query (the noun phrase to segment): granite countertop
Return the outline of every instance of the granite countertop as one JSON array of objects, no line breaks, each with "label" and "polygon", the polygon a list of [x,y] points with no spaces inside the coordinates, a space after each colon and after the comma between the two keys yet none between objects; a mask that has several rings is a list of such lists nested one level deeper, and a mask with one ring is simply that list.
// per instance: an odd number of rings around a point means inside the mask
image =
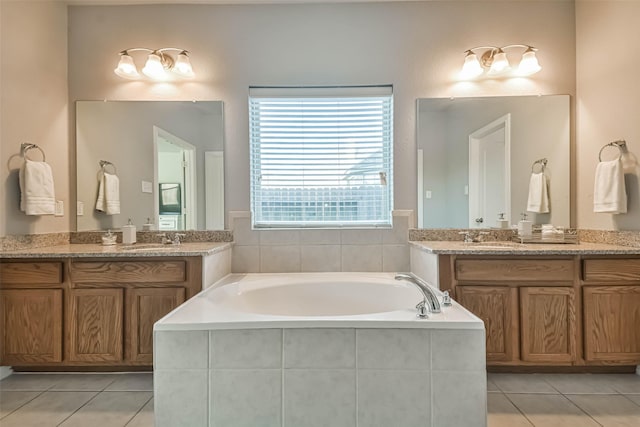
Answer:
[{"label": "granite countertop", "polygon": [[77,258],[122,257],[128,258],[135,257],[184,256],[204,256],[216,253],[231,248],[231,242],[198,242],[196,243],[183,243],[179,245],[144,244],[103,246],[99,244],[69,244],[0,252],[0,259],[21,258],[44,258],[67,257]]},{"label": "granite countertop", "polygon": [[428,253],[448,255],[625,255],[640,255],[640,247],[624,246],[596,243],[560,244],[546,243],[522,244],[514,242],[492,241],[473,243],[466,243],[458,241],[411,241],[410,245]]}]

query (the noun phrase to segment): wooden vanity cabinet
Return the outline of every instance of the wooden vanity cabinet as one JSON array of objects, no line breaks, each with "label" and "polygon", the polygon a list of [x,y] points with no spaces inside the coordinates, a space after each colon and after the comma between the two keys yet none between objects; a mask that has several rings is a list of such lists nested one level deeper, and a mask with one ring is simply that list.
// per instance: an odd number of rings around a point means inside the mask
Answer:
[{"label": "wooden vanity cabinet", "polygon": [[63,297],[64,278],[62,261],[38,262],[12,262],[0,262],[0,365],[30,365],[58,363],[62,361]]},{"label": "wooden vanity cabinet", "polygon": [[487,365],[571,365],[576,359],[576,302],[573,282],[575,275],[574,260],[567,258],[514,258],[457,256],[448,264],[453,266],[450,285],[459,303],[484,320],[486,332]]},{"label": "wooden vanity cabinet", "polygon": [[151,366],[153,362],[153,324],[162,317],[200,291],[202,286],[202,261],[200,257],[154,257],[97,259],[71,258],[56,260],[0,260],[0,365],[19,367],[104,367]]},{"label": "wooden vanity cabinet", "polygon": [[73,261],[70,268],[72,284],[67,302],[69,307],[67,322],[69,326],[67,354],[69,362],[91,362],[124,365],[151,365],[153,361],[153,324],[200,290],[201,286],[201,263],[199,259],[171,258],[150,260],[89,260]]},{"label": "wooden vanity cabinet", "polygon": [[640,258],[618,258],[616,259],[584,259],[583,264],[583,283],[584,355],[585,361],[589,364],[609,364],[613,363],[640,364]]},{"label": "wooden vanity cabinet", "polygon": [[519,359],[519,342],[518,297],[517,288],[505,286],[477,286],[461,285],[456,287],[456,296],[459,303],[484,321],[486,333],[486,342],[487,362],[511,362]]}]

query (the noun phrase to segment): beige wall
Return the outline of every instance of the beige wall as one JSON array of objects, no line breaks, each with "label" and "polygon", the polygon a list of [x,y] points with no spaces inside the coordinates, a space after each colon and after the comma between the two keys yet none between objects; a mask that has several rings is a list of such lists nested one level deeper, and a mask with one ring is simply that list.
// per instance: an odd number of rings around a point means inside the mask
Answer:
[{"label": "beige wall", "polygon": [[[626,139],[631,156],[640,157],[640,85],[638,81],[640,58],[635,44],[640,38],[640,27],[637,22],[640,12],[640,2],[636,1],[581,1],[576,4],[576,23],[577,97],[576,101],[577,131],[577,200],[578,226],[582,228],[640,230],[640,190],[638,182],[638,167],[630,167],[633,173],[626,176],[628,200],[628,213],[624,215],[593,213],[593,190],[595,169],[598,161],[598,152],[603,145],[616,139]],[[609,147],[603,155],[611,159],[616,150]]]},{"label": "beige wall", "polygon": [[[1,88],[0,105],[1,163],[0,174],[2,181],[0,235],[69,231],[70,213],[69,183],[71,174],[69,167],[69,134],[67,68],[67,6],[58,3],[31,1],[4,1],[0,2],[1,14],[0,83]],[[53,169],[56,199],[65,202],[65,213],[64,217],[42,216],[27,216],[19,211],[19,192],[17,171],[21,164],[20,144],[26,141],[38,144],[46,153],[47,161]]]},{"label": "beige wall", "polygon": [[[225,106],[226,207],[230,211],[249,210],[249,160],[247,95],[249,85],[320,85],[393,84],[395,93],[395,209],[416,209],[415,100],[421,97],[533,94],[575,94],[575,19],[573,2],[481,2],[429,2],[400,3],[211,6],[197,5],[114,6],[110,7],[74,6],[69,8],[69,100],[111,99],[224,100]],[[458,83],[455,78],[463,59],[463,51],[480,44],[528,43],[540,47],[539,58],[544,69],[532,79],[488,80],[478,83]],[[197,77],[194,81],[177,85],[124,81],[113,74],[120,50],[136,46],[158,47],[175,46],[190,49]]]}]

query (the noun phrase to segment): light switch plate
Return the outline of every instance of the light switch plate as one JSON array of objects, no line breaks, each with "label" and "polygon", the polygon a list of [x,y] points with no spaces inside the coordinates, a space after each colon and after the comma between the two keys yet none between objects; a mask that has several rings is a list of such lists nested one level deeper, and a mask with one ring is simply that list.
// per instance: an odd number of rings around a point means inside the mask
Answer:
[{"label": "light switch plate", "polygon": [[55,211],[54,215],[57,217],[65,216],[64,215],[64,203],[62,200],[58,200],[55,204]]},{"label": "light switch plate", "polygon": [[142,181],[142,192],[145,193],[152,193],[153,191],[153,186],[152,182],[144,181]]},{"label": "light switch plate", "polygon": [[84,214],[84,203],[80,201],[78,201],[77,204],[77,213],[76,211],[77,216],[83,216]]},{"label": "light switch plate", "polygon": [[425,198],[427,199],[431,199],[432,197],[432,191],[430,190],[426,190],[425,194]]}]

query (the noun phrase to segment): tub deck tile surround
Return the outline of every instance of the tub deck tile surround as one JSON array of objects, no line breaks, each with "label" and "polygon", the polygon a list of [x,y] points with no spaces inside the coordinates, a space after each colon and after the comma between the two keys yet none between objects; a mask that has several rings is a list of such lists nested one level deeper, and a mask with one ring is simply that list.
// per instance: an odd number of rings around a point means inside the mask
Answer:
[{"label": "tub deck tile surround", "polygon": [[[406,427],[453,426],[486,427],[486,393],[487,383],[484,359],[484,330],[480,321],[455,323],[455,309],[441,314],[451,320],[416,320],[414,310],[401,311],[404,320],[393,322],[378,321],[340,322],[334,318],[305,321],[291,317],[254,315],[253,320],[242,321],[218,310],[206,295],[216,291],[215,285],[157,323],[154,330],[155,352],[173,353],[172,344],[193,353],[186,357],[158,357],[154,372],[155,402],[157,427],[169,426],[183,414],[190,427],[207,426],[284,426],[307,427],[324,426],[365,427],[400,425]],[[395,285],[392,275],[376,273]],[[190,387],[196,387],[202,395],[196,397]],[[201,379],[192,384],[196,378],[207,378],[207,384],[203,386]],[[201,364],[203,357],[209,362],[204,368]],[[233,285],[233,277],[222,283]],[[236,315],[251,318],[250,312]]]}]

